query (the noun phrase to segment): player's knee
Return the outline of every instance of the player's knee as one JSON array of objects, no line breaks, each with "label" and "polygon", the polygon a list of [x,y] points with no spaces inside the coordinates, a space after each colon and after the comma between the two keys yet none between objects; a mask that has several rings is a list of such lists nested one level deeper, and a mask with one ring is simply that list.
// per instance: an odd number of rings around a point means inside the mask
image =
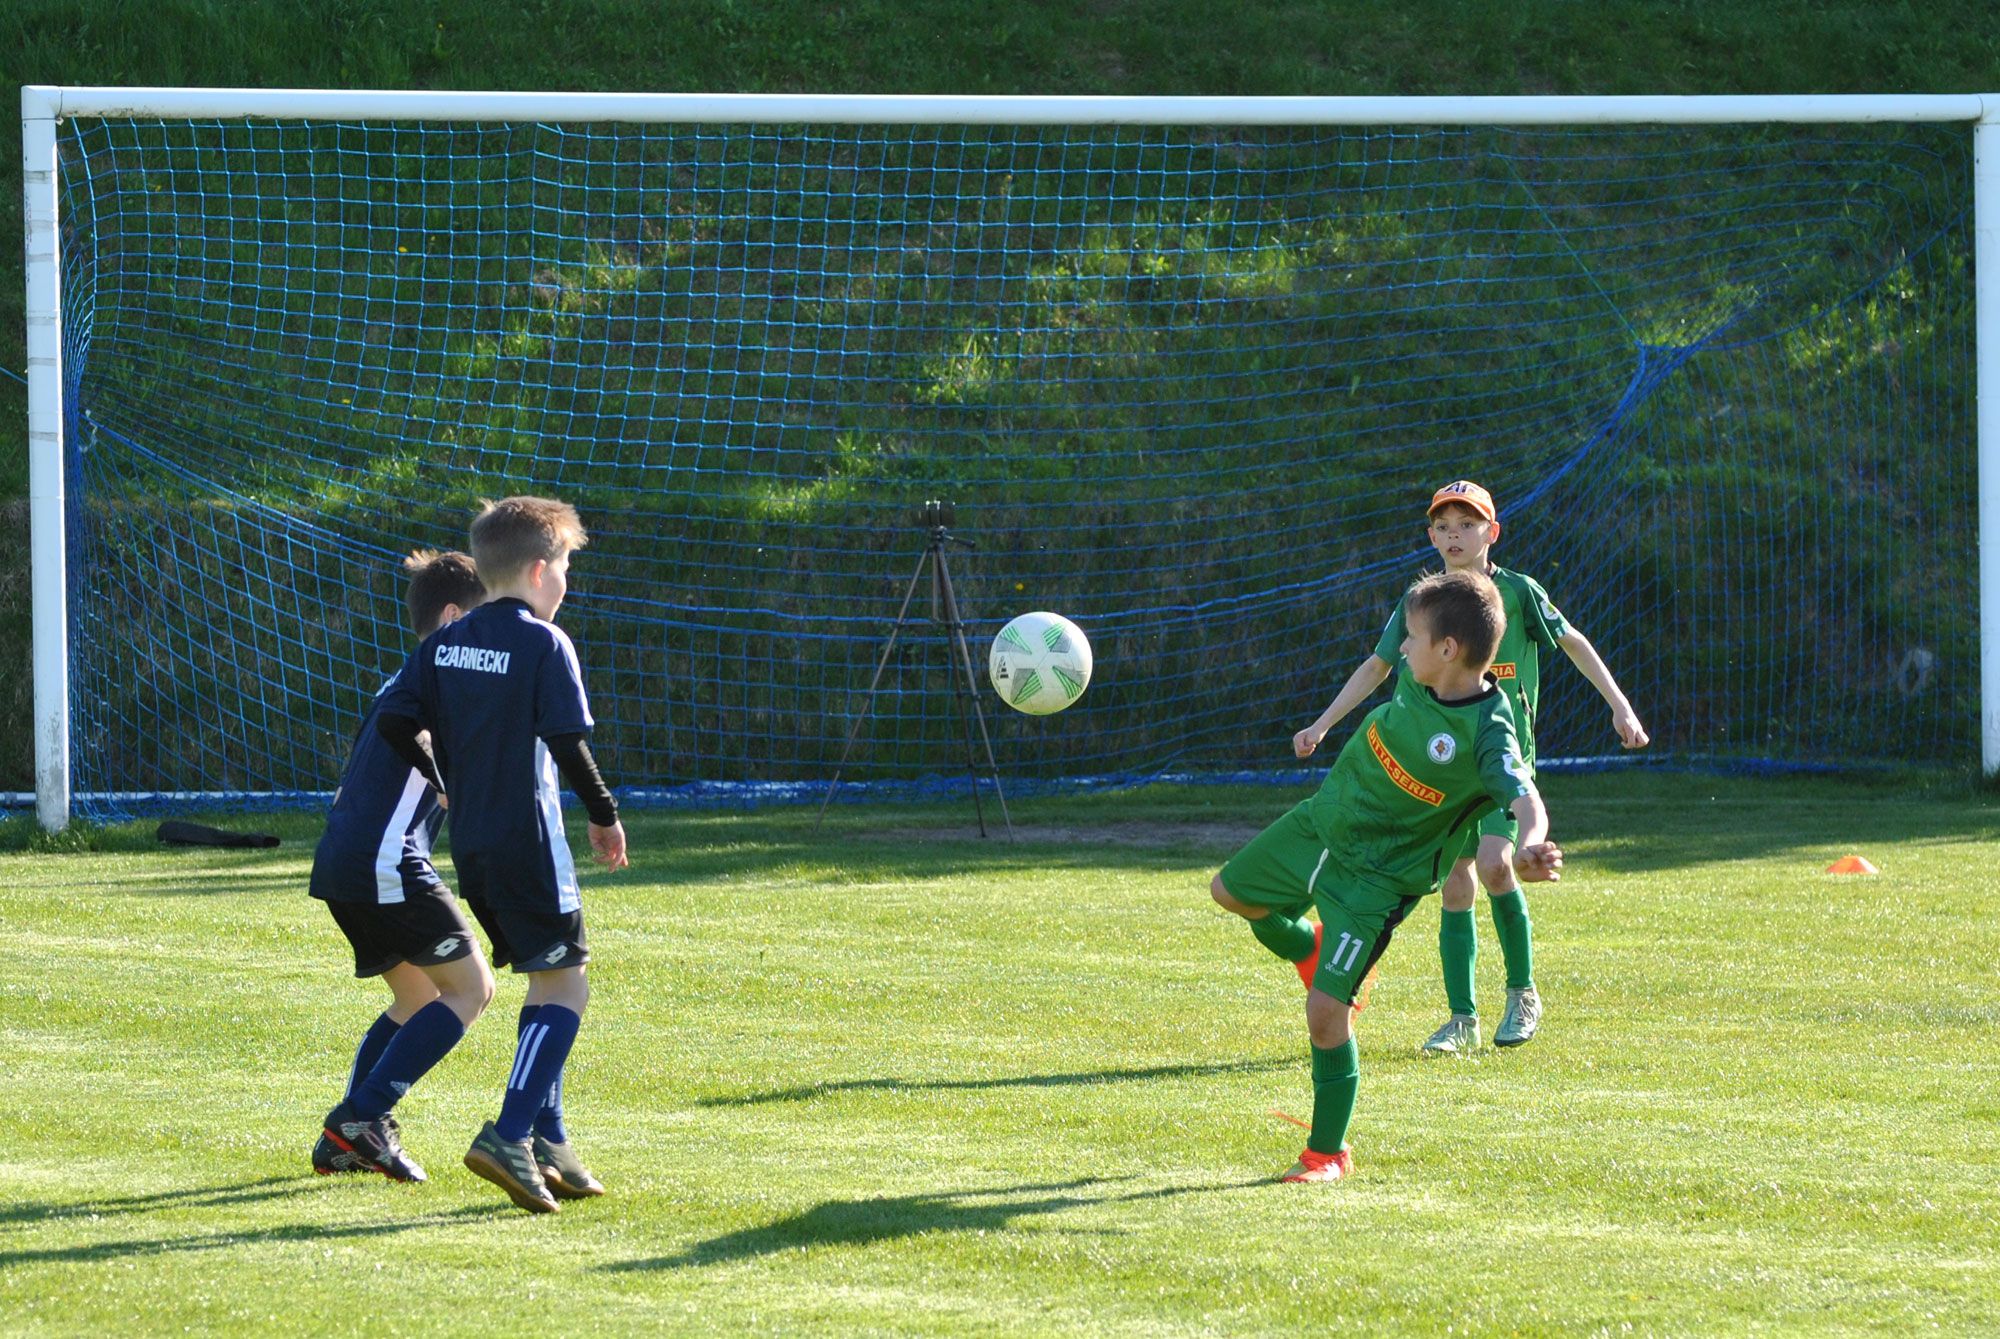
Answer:
[{"label": "player's knee", "polygon": [[531,1005],[556,1005],[570,1010],[581,1016],[589,1000],[589,984],[584,968],[580,966],[532,973],[526,1002]]},{"label": "player's knee", "polygon": [[1240,913],[1240,904],[1229,892],[1224,884],[1219,871],[1211,880],[1211,897],[1217,904],[1230,911]]},{"label": "player's knee", "polygon": [[[1512,850],[1510,846],[1501,852],[1490,854],[1482,851],[1477,861],[1480,884],[1490,893],[1504,893],[1512,891],[1516,885],[1512,864]],[[1468,889],[1468,907],[1471,889]]]},{"label": "player's knee", "polygon": [[497,986],[495,978],[489,967],[481,959],[479,976],[475,987],[476,1013],[482,1013],[490,1005],[496,994]]},{"label": "player's knee", "polygon": [[492,971],[482,956],[475,952],[443,965],[436,973],[437,997],[451,1009],[465,1026],[470,1027],[485,1010],[494,998],[496,986]]},{"label": "player's knee", "polygon": [[1321,1049],[1333,1049],[1346,1043],[1352,1037],[1352,1009],[1350,1005],[1315,988],[1308,996],[1307,1009],[1308,1030],[1312,1045]]},{"label": "player's knee", "polygon": [[1461,912],[1472,908],[1478,889],[1471,861],[1459,861],[1454,863],[1440,890],[1440,895],[1445,911]]}]

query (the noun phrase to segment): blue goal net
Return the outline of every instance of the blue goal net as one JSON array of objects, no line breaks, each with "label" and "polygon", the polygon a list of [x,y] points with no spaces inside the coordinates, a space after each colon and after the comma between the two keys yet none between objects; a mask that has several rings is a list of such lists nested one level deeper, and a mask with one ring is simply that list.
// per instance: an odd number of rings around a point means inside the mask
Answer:
[{"label": "blue goal net", "polygon": [[[819,793],[864,712],[848,776],[865,796],[966,785],[966,706],[925,588],[871,703],[866,689],[927,538],[923,501],[948,500],[967,548],[950,551],[1001,779],[1013,788],[1298,769],[1288,746],[1368,652],[1401,589],[1425,567],[1424,505],[1440,483],[1468,476],[1494,492],[1505,526],[1495,559],[1536,577],[1612,666],[1669,762],[1739,766],[1971,765],[1976,752],[1970,132],[1918,126],[1507,129],[409,124],[77,118],[60,127],[75,786],[83,813],[130,810],[146,796],[324,796],[371,696],[408,653],[398,560],[413,547],[459,547],[479,499],[533,491],[576,503],[592,535],[561,617],[582,653],[606,775],[634,797],[712,802]],[[1090,636],[1097,674],[1079,705],[1052,717],[1020,716],[984,690],[984,645],[1010,616],[1034,608],[1067,614]],[[1538,751],[1558,764],[1620,752],[1597,694],[1556,652],[1545,664]]]}]

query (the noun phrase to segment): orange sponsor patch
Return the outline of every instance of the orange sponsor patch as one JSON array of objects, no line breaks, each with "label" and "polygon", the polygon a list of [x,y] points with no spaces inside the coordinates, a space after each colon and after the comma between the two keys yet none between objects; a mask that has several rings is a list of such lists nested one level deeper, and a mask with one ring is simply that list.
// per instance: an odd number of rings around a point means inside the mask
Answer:
[{"label": "orange sponsor patch", "polygon": [[1512,662],[1501,662],[1492,665],[1491,672],[1497,680],[1510,680],[1516,678],[1516,664]]},{"label": "orange sponsor patch", "polygon": [[1408,794],[1429,805],[1439,806],[1444,798],[1444,792],[1423,783],[1410,774],[1390,752],[1381,739],[1376,723],[1370,722],[1366,736],[1371,750],[1392,781]]}]

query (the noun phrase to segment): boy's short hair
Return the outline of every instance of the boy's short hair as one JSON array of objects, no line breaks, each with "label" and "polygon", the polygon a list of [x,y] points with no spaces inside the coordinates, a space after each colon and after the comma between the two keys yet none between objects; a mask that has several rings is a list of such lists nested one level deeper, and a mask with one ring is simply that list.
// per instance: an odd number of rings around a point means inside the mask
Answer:
[{"label": "boy's short hair", "polygon": [[1406,616],[1421,613],[1434,639],[1453,638],[1459,643],[1470,666],[1483,673],[1492,663],[1507,621],[1499,592],[1490,577],[1474,571],[1451,571],[1424,576],[1411,585],[1405,599]]},{"label": "boy's short hair", "polygon": [[462,609],[469,609],[483,602],[486,593],[471,556],[462,552],[419,549],[410,553],[402,565],[411,575],[406,594],[406,608],[411,628],[420,638],[434,631],[446,606],[456,604]]},{"label": "boy's short hair", "polygon": [[564,555],[587,545],[587,535],[574,508],[564,502],[532,496],[516,496],[486,504],[470,526],[470,549],[478,571],[487,584],[506,581],[535,561],[555,562]]}]

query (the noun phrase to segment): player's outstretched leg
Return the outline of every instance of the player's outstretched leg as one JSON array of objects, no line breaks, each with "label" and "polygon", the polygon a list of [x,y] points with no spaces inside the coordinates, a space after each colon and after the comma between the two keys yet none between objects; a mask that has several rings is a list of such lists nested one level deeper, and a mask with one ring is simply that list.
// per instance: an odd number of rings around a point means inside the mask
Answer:
[{"label": "player's outstretched leg", "polygon": [[1478,861],[1480,879],[1489,893],[1489,901],[1505,964],[1508,1000],[1493,1041],[1497,1047],[1520,1046],[1535,1037],[1543,1015],[1542,1003],[1533,979],[1532,925],[1525,897],[1512,870],[1513,845],[1503,838],[1487,834],[1481,838]]},{"label": "player's outstretched leg", "polygon": [[1295,912],[1243,902],[1232,895],[1224,882],[1222,873],[1218,873],[1211,881],[1211,897],[1216,903],[1247,921],[1254,937],[1271,952],[1294,966],[1304,984],[1309,988],[1318,963],[1322,932],[1320,925]]},{"label": "player's outstretched leg", "polygon": [[1316,988],[1308,995],[1307,1014],[1311,1037],[1314,1092],[1313,1117],[1308,1142],[1297,1163],[1281,1179],[1287,1182],[1315,1183],[1340,1180],[1353,1173],[1352,1153],[1345,1139],[1358,1095],[1358,1052],[1352,1033],[1352,1011],[1350,1005]]}]

